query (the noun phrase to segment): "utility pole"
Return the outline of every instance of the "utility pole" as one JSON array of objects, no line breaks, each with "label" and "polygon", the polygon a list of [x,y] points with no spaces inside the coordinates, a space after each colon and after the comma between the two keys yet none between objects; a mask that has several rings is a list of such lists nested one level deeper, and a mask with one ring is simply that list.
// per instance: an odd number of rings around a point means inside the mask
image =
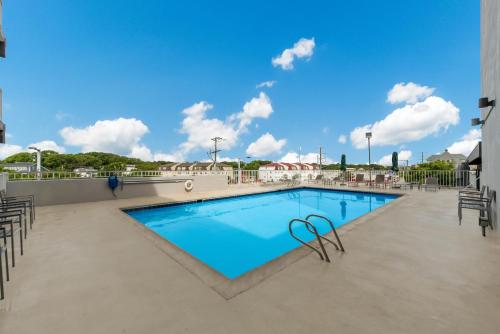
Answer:
[{"label": "utility pole", "polygon": [[214,156],[213,160],[214,162],[214,170],[217,170],[217,153],[221,151],[222,150],[218,149],[218,142],[223,140],[223,138],[217,136],[213,138],[210,139],[214,142],[214,150],[209,152],[211,157],[212,153]]}]

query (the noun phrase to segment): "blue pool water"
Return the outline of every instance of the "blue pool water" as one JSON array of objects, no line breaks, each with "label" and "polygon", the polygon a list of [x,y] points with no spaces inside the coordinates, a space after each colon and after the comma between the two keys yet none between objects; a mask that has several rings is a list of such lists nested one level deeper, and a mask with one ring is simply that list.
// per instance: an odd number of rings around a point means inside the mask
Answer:
[{"label": "blue pool water", "polygon": [[[288,226],[289,221],[294,218],[303,218],[312,213],[323,215],[331,219],[336,227],[342,226],[352,220],[388,203],[397,197],[392,195],[306,188],[190,203],[151,208],[129,210],[127,213],[145,226],[228,278],[234,279],[302,245],[289,235]],[[308,232],[302,224],[296,224],[294,230],[298,236],[310,242],[315,236]],[[328,225],[319,220],[316,225],[321,234],[329,232]]]}]

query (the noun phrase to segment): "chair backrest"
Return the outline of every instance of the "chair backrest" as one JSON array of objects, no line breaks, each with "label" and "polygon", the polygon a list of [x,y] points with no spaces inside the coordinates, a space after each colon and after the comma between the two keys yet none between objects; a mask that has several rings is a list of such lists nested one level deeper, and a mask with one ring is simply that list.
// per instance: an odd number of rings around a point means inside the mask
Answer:
[{"label": "chair backrest", "polygon": [[356,182],[363,182],[364,180],[364,174],[356,174]]},{"label": "chair backrest", "polygon": [[377,174],[379,175],[376,175],[375,179],[375,183],[384,183],[385,181],[385,175],[381,174]]},{"label": "chair backrest", "polygon": [[324,175],[320,174],[316,176],[316,180],[320,180],[324,177],[322,176]]}]

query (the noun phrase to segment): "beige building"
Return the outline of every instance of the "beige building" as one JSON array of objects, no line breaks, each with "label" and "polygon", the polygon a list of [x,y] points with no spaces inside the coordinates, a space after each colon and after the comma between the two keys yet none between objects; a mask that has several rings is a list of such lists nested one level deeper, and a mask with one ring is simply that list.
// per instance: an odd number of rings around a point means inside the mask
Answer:
[{"label": "beige building", "polygon": [[454,154],[450,153],[446,148],[443,153],[439,154],[432,155],[426,159],[428,162],[443,161],[449,162],[453,163],[456,167],[466,161],[466,157],[464,155],[460,154]]}]

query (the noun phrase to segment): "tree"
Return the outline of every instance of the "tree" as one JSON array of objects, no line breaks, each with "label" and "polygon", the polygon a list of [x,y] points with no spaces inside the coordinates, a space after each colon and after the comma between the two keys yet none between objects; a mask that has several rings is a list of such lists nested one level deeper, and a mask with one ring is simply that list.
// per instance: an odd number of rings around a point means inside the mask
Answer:
[{"label": "tree", "polygon": [[340,170],[344,172],[345,172],[347,168],[346,163],[346,155],[344,154],[341,155]]},{"label": "tree", "polygon": [[399,170],[398,165],[398,154],[397,152],[393,152],[392,155],[392,165],[391,169],[393,172],[397,172]]},{"label": "tree", "polygon": [[247,170],[258,170],[260,166],[265,165],[271,163],[271,161],[265,160],[254,160],[245,165],[244,169]]}]

